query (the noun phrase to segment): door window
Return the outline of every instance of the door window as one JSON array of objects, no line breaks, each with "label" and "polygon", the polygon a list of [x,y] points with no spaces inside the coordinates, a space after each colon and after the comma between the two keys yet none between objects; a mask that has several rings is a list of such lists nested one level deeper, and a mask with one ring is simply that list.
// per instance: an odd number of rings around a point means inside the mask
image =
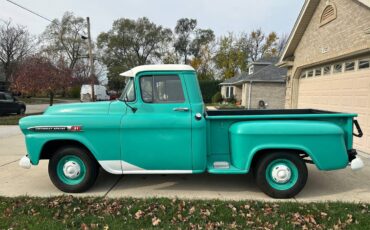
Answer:
[{"label": "door window", "polygon": [[177,76],[144,76],[140,78],[141,95],[144,102],[151,103],[180,103],[185,101],[183,90],[180,78]]}]

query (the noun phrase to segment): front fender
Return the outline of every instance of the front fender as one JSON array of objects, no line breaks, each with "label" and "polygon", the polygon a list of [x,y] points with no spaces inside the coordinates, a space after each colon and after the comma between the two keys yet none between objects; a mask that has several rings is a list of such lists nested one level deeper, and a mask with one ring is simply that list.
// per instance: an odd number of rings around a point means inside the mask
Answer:
[{"label": "front fender", "polygon": [[274,121],[250,121],[234,123],[230,128],[231,161],[235,167],[249,171],[253,159],[261,150],[272,149],[290,149],[303,151],[309,155],[319,170],[332,170],[346,167],[348,163],[348,159],[344,137],[344,132],[341,127],[333,123],[321,121],[291,120],[276,120]]},{"label": "front fender", "polygon": [[26,137],[26,142],[27,152],[32,164],[35,165],[39,164],[40,156],[42,150],[47,143],[51,141],[75,141],[80,143],[86,147],[93,155],[96,159],[102,158],[99,156],[99,152],[89,140],[83,136],[74,134],[75,133],[36,133],[34,134],[28,134]]},{"label": "front fender", "polygon": [[[25,135],[27,150],[29,156],[31,160],[32,164],[38,164],[41,152],[46,143],[50,141],[61,140],[71,140],[76,141],[84,145],[94,156],[98,160],[113,160],[120,159],[120,123],[122,115],[119,112],[107,115],[96,115],[92,116],[80,115],[71,115],[67,116],[57,115],[48,115],[32,116],[26,117],[20,120],[20,127]],[[55,126],[73,126],[75,125],[81,126],[82,130],[78,132],[60,131],[38,131],[32,130],[33,127],[44,126],[52,127]]]}]

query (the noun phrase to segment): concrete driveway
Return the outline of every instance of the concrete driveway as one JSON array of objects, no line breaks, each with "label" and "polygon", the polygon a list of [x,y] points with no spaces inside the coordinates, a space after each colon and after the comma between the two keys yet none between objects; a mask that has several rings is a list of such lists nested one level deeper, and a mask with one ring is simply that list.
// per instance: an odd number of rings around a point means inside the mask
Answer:
[{"label": "concrete driveway", "polygon": [[49,104],[27,104],[26,107],[26,114],[28,114],[43,113],[49,106]]},{"label": "concrete driveway", "polygon": [[[126,196],[135,197],[174,197],[192,199],[196,198],[203,199],[226,199],[239,200],[243,199],[264,200],[273,200],[262,193],[255,185],[250,175],[214,175],[210,174],[190,175],[112,175],[101,171],[95,186],[89,191],[78,196],[93,196],[122,197]],[[45,197],[55,195],[62,195],[63,193],[56,189],[49,179],[47,171],[47,161],[41,161],[39,165],[28,170],[18,167],[18,161],[26,152],[23,136],[17,126],[0,126],[0,196],[16,196],[25,195]],[[309,178],[306,186],[302,192],[291,201],[341,201],[370,202],[370,159],[367,154],[362,157],[366,165],[361,171],[354,172],[348,168],[343,170],[326,172],[317,170],[314,166],[309,165]]]}]

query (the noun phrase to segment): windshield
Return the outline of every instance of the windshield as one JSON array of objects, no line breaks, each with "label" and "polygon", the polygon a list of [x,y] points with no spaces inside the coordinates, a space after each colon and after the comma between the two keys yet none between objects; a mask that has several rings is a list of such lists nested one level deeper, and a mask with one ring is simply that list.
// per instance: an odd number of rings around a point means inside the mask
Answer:
[{"label": "windshield", "polygon": [[124,100],[130,102],[135,100],[135,96],[134,83],[134,78],[129,78],[128,82],[127,82],[122,94],[120,98],[120,100]]}]

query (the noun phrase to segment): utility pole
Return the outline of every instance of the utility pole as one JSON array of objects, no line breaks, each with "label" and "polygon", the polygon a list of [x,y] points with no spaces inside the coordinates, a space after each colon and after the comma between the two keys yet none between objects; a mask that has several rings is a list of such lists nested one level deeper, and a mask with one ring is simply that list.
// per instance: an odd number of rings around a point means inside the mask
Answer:
[{"label": "utility pole", "polygon": [[90,21],[89,17],[85,18],[87,19],[88,35],[88,41],[89,55],[90,69],[91,87],[91,93],[92,93],[91,97],[91,101],[94,102],[95,100],[95,92],[94,87],[95,83],[94,74],[95,73],[94,68],[94,62],[92,50],[91,34],[90,31]]}]

